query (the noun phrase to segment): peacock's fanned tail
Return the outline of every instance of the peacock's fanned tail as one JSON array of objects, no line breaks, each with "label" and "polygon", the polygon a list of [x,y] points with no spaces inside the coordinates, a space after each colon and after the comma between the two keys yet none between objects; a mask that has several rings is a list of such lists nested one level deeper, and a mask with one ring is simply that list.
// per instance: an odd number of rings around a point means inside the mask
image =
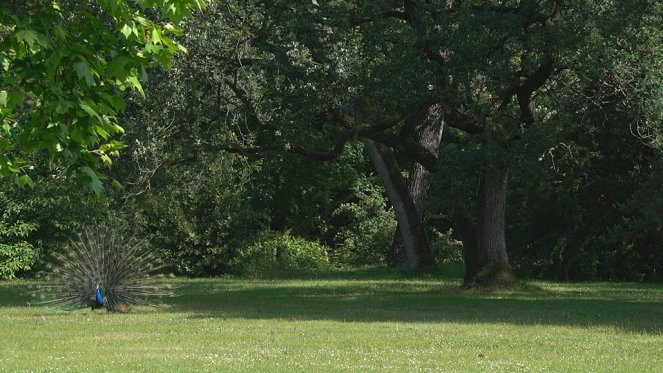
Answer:
[{"label": "peacock's fanned tail", "polygon": [[64,253],[56,256],[55,262],[46,274],[44,283],[39,290],[43,299],[39,304],[57,307],[76,308],[92,307],[93,309],[103,307],[110,312],[123,312],[128,307],[138,305],[153,305],[157,298],[173,294],[168,288],[150,281],[151,276],[164,267],[150,251],[145,241],[138,240],[133,236],[124,235],[117,224],[109,224],[107,226],[85,231],[74,241],[72,240]]}]

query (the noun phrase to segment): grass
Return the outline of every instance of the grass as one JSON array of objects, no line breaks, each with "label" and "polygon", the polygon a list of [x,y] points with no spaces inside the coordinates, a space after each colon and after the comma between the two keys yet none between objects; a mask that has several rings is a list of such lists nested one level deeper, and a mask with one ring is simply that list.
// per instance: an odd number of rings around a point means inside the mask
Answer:
[{"label": "grass", "polygon": [[462,291],[458,289],[458,279],[429,276],[409,276],[383,269],[331,273],[316,277],[269,281],[230,279],[172,279],[167,282],[179,287],[179,297],[166,299],[159,308],[139,308],[126,315],[87,310],[66,311],[27,306],[31,281],[0,282],[0,371],[284,371],[401,371],[628,372],[660,372],[663,365],[663,284],[607,283],[562,283],[530,282],[508,291]]}]

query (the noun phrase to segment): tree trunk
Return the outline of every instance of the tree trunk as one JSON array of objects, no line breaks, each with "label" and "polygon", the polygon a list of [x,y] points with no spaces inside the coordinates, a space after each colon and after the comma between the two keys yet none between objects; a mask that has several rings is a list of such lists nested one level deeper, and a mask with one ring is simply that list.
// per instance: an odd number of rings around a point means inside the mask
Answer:
[{"label": "tree trunk", "polygon": [[394,207],[404,245],[404,254],[408,268],[418,268],[432,264],[433,260],[426,237],[423,225],[400,169],[393,154],[389,148],[372,140],[364,138],[363,140],[373,164],[381,179],[390,201]]},{"label": "tree trunk", "polygon": [[466,264],[465,287],[492,285],[509,285],[516,281],[511,269],[506,249],[505,230],[505,219],[507,188],[507,182],[508,178],[506,170],[489,170],[482,175],[479,186],[479,210],[478,223],[476,229],[476,255],[473,255],[471,247],[465,250],[466,254]]},{"label": "tree trunk", "polygon": [[[441,109],[440,105],[434,105],[430,107],[427,116],[424,121],[417,129],[420,144],[433,154],[437,154],[439,149],[444,127],[444,122],[441,113]],[[420,220],[423,221],[423,217],[424,203],[426,198],[430,183],[429,177],[430,173],[421,164],[414,162],[410,170],[410,175],[408,185],[408,189],[418,214]],[[394,234],[390,251],[387,258],[388,264],[394,266],[403,262],[404,258],[404,245],[399,222]]]}]

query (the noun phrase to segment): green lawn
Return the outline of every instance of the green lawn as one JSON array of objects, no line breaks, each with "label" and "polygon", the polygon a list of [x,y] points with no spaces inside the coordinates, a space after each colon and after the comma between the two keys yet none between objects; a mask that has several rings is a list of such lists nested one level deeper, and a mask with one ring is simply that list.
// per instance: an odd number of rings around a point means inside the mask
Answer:
[{"label": "green lawn", "polygon": [[348,272],[297,280],[257,281],[230,279],[175,279],[167,281],[178,287],[178,297],[165,299],[160,308],[138,308],[127,314],[108,314],[103,311],[78,310],[69,311],[27,306],[31,283],[23,281],[0,282],[0,371],[85,371],[322,371],[400,371],[633,372],[661,372],[663,365],[663,284],[603,283],[582,284],[531,282],[510,291],[460,291],[457,279],[432,277],[407,277],[395,272],[379,269]]}]

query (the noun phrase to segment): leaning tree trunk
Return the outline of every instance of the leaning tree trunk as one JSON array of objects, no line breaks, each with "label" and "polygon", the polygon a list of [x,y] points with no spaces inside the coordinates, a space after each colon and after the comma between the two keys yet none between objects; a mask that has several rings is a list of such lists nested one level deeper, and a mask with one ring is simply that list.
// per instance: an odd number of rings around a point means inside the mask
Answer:
[{"label": "leaning tree trunk", "polygon": [[433,260],[426,237],[423,225],[400,169],[393,154],[389,148],[372,140],[364,138],[363,140],[373,164],[381,179],[390,201],[394,207],[404,245],[404,254],[408,268],[418,268],[432,264]]},{"label": "leaning tree trunk", "polygon": [[[418,127],[417,132],[421,145],[433,154],[437,154],[439,149],[444,127],[444,122],[441,113],[441,109],[440,105],[434,105],[429,108],[428,114],[423,123]],[[410,170],[410,176],[408,184],[408,189],[418,214],[419,219],[423,221],[423,216],[424,204],[430,184],[429,176],[430,172],[419,163],[414,162]],[[391,247],[387,259],[388,264],[393,266],[401,264],[404,259],[404,245],[400,227],[400,223],[396,229],[393,238]]]},{"label": "leaning tree trunk", "polygon": [[476,253],[467,252],[465,256],[471,260],[466,264],[465,287],[492,285],[507,285],[513,283],[515,279],[510,267],[506,249],[505,230],[505,219],[507,188],[507,182],[508,178],[506,170],[489,170],[482,175],[479,186],[479,213],[476,231]]}]

